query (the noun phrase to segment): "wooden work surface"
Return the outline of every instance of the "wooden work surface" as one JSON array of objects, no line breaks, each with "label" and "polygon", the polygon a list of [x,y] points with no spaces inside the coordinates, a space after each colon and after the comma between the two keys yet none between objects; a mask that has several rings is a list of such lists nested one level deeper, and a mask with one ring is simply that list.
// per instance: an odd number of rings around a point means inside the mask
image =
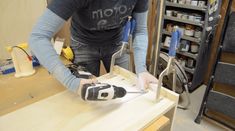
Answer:
[{"label": "wooden work surface", "polygon": [[14,73],[7,75],[0,75],[0,116],[4,115],[5,114],[16,110],[25,106],[33,103],[58,93],[65,90],[66,88],[61,84],[51,75],[43,68],[42,67],[38,67],[37,69],[36,67],[36,73],[32,76],[21,78],[16,78],[14,77]]},{"label": "wooden work surface", "polygon": [[[171,125],[172,125],[178,99],[178,95],[166,89],[162,88],[161,91],[162,99],[158,102],[155,101],[155,93],[151,92],[144,94],[130,94],[121,99],[117,99],[112,101],[102,102],[85,102],[81,100],[78,96],[71,92],[67,91],[62,92],[50,97],[37,102],[13,112],[7,114],[0,117],[0,130],[7,130],[11,131],[18,130],[31,130],[35,131],[48,130],[70,130],[68,131],[77,130],[99,130],[103,131],[108,130],[141,130],[147,127],[152,123],[160,118],[165,114],[170,120]],[[119,72],[113,76],[105,75],[97,79],[101,82],[111,83],[115,82],[117,86],[125,86],[126,90],[133,91],[137,90],[133,82],[137,78],[132,74],[130,74],[120,68],[115,68],[115,73]],[[172,129],[170,125],[167,129],[168,130]]]}]

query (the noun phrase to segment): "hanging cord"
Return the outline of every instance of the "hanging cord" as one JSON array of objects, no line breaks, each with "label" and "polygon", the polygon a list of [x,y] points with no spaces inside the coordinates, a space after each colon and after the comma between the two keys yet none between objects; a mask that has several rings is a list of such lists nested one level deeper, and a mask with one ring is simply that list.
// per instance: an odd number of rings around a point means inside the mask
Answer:
[{"label": "hanging cord", "polygon": [[21,49],[27,56],[28,60],[31,61],[32,61],[32,57],[22,48],[18,46],[12,46],[12,49],[15,48]]}]

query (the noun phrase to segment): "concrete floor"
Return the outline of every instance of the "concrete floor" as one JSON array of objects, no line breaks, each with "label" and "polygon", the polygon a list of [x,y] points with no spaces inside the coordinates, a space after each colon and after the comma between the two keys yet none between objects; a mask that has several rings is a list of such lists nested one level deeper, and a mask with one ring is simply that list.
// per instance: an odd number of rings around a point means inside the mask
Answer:
[{"label": "concrete floor", "polygon": [[188,110],[177,109],[176,117],[173,131],[233,131],[221,125],[218,124],[211,120],[204,118],[202,119],[201,124],[197,124],[193,121],[196,117],[200,108],[200,105],[206,88],[205,85],[203,85],[200,87],[192,93],[190,95],[191,100],[191,104]]}]

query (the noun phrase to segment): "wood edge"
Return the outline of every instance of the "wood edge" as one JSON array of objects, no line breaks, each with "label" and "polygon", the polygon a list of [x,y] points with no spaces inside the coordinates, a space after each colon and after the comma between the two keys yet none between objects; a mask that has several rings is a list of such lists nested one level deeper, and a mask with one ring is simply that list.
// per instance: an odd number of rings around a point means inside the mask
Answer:
[{"label": "wood edge", "polygon": [[167,125],[171,123],[170,122],[169,118],[165,117],[167,116],[161,116],[163,117],[158,118],[160,119],[154,120],[153,121],[148,124],[150,125],[146,125],[148,126],[143,130],[146,131],[151,131],[155,130],[159,131],[160,130],[167,126]]}]

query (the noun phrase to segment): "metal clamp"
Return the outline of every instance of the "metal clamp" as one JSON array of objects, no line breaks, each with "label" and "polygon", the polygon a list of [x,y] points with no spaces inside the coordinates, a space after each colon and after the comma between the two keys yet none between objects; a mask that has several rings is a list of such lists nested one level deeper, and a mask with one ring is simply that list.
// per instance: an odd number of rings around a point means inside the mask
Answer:
[{"label": "metal clamp", "polygon": [[176,71],[174,67],[175,66],[174,63],[175,58],[174,57],[170,57],[168,63],[167,68],[161,72],[161,74],[159,76],[158,85],[156,93],[156,101],[159,102],[160,98],[160,94],[163,78],[163,77],[169,75],[171,73],[173,73],[173,88],[172,88],[175,93],[176,85]]},{"label": "metal clamp", "polygon": [[124,52],[128,49],[127,48],[128,43],[126,42],[122,42],[122,45],[120,49],[112,55],[112,57],[110,67],[110,73],[108,74],[113,75],[113,72],[116,58],[120,57],[123,53]]}]

